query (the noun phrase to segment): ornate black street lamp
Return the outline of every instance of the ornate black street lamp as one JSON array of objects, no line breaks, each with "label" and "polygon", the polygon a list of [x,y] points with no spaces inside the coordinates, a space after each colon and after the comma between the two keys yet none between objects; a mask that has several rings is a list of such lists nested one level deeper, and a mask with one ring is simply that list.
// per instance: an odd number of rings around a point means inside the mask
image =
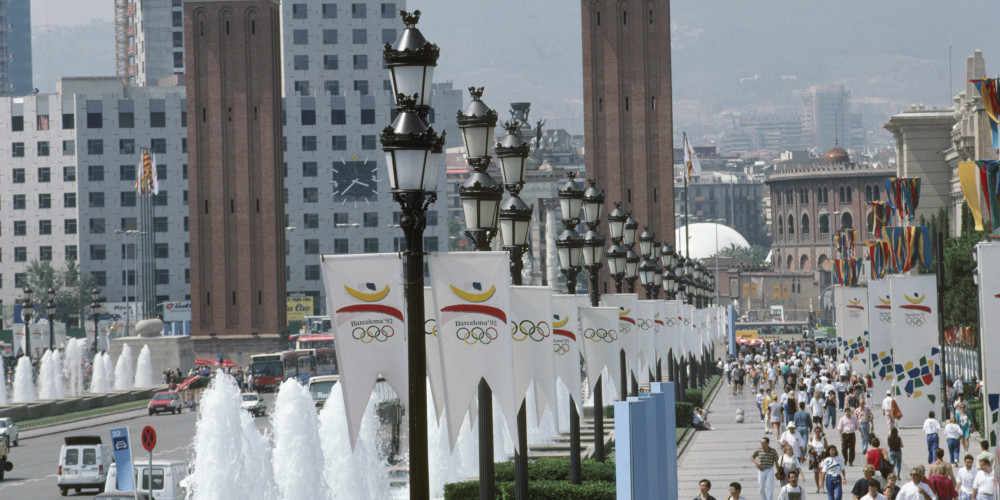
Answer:
[{"label": "ornate black street lamp", "polygon": [[657,267],[655,261],[648,257],[647,259],[642,261],[639,267],[639,277],[644,289],[646,299],[652,299],[655,286],[655,280],[654,276],[657,275]]},{"label": "ornate black street lamp", "polygon": [[576,278],[581,268],[584,239],[574,230],[579,222],[580,211],[583,205],[584,191],[575,180],[576,172],[568,171],[566,179],[557,191],[563,220],[564,229],[556,240],[557,254],[561,271],[566,276],[568,293],[576,294]]},{"label": "ornate black street lamp", "polygon": [[95,355],[99,352],[99,318],[101,306],[100,299],[100,289],[94,288],[91,293],[92,295],[91,311],[93,316],[95,331],[95,335],[93,347],[93,352]]},{"label": "ornate black street lamp", "polygon": [[[599,272],[603,264],[605,238],[597,231],[605,199],[604,192],[597,189],[595,179],[589,181],[590,186],[584,191],[583,204],[584,221],[588,228],[584,239],[583,260],[589,275],[589,292],[591,307],[598,307],[600,294],[598,284]],[[588,374],[588,377],[597,377],[593,395],[594,401],[594,426],[595,446],[594,459],[604,463],[605,453],[603,435],[603,391],[601,374]],[[580,469],[579,418],[575,405],[570,404],[571,463],[571,483],[580,485],[581,477]]]},{"label": "ornate black street lamp", "polygon": [[51,287],[47,289],[47,299],[48,297],[46,308],[47,317],[49,325],[49,338],[50,350],[55,351],[56,347],[54,339],[54,315],[56,311],[56,306],[54,301],[55,291]]},{"label": "ornate black street lamp", "polygon": [[31,360],[31,352],[32,354],[30,343],[31,334],[30,329],[30,321],[34,314],[34,307],[32,301],[32,290],[29,288],[24,288],[24,297],[21,308],[21,313],[25,326],[25,341],[24,354],[28,356]]},{"label": "ornate black street lamp", "polygon": [[615,207],[608,215],[607,217],[612,245],[608,250],[606,256],[609,268],[609,273],[614,280],[615,284],[616,293],[623,293],[623,279],[625,275],[625,261],[627,254],[627,250],[622,244],[624,236],[624,229],[628,216],[621,207],[620,202],[616,202]]},{"label": "ornate black street lamp", "polygon": [[[390,188],[394,199],[401,207],[400,225],[405,237],[407,332],[424,332],[424,266],[423,235],[427,222],[426,211],[436,199],[437,175],[441,167],[445,134],[438,135],[428,123],[430,86],[440,52],[437,46],[427,41],[416,27],[421,11],[410,13],[400,11],[405,28],[393,44],[385,43],[383,56],[390,73],[397,114],[393,123],[382,131],[380,139],[386,158]],[[411,498],[429,498],[426,395],[426,341],[423,335],[409,335],[407,343],[410,459],[409,470]]]},{"label": "ornate black street lamp", "polygon": [[624,278],[627,286],[627,293],[635,293],[638,268],[641,259],[639,255],[633,251],[633,246],[637,238],[639,223],[632,216],[629,212],[627,218],[624,228],[623,237],[624,246],[627,250],[625,272]]}]

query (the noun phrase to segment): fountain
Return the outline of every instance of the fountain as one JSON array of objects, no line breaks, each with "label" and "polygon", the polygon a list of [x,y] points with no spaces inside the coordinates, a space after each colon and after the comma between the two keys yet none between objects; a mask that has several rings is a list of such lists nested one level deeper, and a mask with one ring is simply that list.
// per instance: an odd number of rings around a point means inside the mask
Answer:
[{"label": "fountain", "polygon": [[52,351],[45,350],[41,360],[39,372],[39,399],[53,399],[56,397],[55,386],[55,378],[53,375],[53,367]]},{"label": "fountain", "polygon": [[553,413],[551,410],[551,405],[547,405],[543,411],[541,421],[536,418],[536,397],[535,393],[536,389],[535,384],[530,385],[526,398],[527,434],[527,440],[529,444],[529,452],[531,444],[548,444],[553,442],[558,433]]},{"label": "fountain", "polygon": [[281,497],[287,499],[324,498],[330,489],[323,477],[324,462],[316,458],[324,456],[319,431],[319,423],[313,400],[307,389],[294,379],[283,382],[280,386],[271,420],[275,444],[272,460],[274,475]]},{"label": "fountain", "polygon": [[114,388],[119,391],[132,390],[134,378],[132,359],[132,350],[126,342],[123,346],[114,370]]},{"label": "fountain", "polygon": [[336,486],[329,491],[331,500],[344,500],[360,498],[388,498],[391,496],[385,458],[378,445],[383,437],[378,431],[378,418],[375,411],[375,397],[369,400],[353,452],[350,446],[341,384],[335,384],[319,417],[319,433],[321,437],[324,460],[324,477],[327,484]]},{"label": "fountain", "polygon": [[66,394],[65,379],[63,367],[63,356],[59,350],[52,350],[52,362],[51,371],[53,380],[54,396],[57,399],[65,398]]},{"label": "fountain", "polygon": [[19,403],[27,403],[35,401],[36,399],[31,360],[28,356],[23,356],[19,358],[15,371],[13,401]]},{"label": "fountain", "polygon": [[135,388],[144,388],[153,387],[153,373],[151,357],[151,352],[148,345],[144,345],[139,354],[136,366],[134,385]]},{"label": "fountain", "polygon": [[110,391],[110,386],[103,357],[100,353],[94,356],[93,370],[91,380],[90,393],[105,393]]},{"label": "fountain", "polygon": [[[8,403],[8,397],[7,386],[6,373],[0,373],[0,406],[7,405]],[[1,368],[0,371],[4,371]]]},{"label": "fountain", "polygon": [[[267,438],[256,430],[251,415],[240,408],[241,394],[234,378],[219,370],[209,388],[202,396],[193,444],[194,456],[192,460],[193,471],[190,477],[191,495],[196,500],[275,498],[280,498],[271,465],[271,449]],[[317,478],[308,478],[313,482]]]},{"label": "fountain", "polygon": [[106,380],[107,391],[105,392],[111,391],[114,386],[114,368],[112,364],[110,353],[106,352],[103,352],[100,357],[104,368],[104,372]]},{"label": "fountain", "polygon": [[80,395],[83,391],[82,363],[83,357],[85,339],[74,339],[69,340],[66,347],[66,351],[63,363],[63,370],[67,373],[69,385],[68,388],[69,393],[73,395]]},{"label": "fountain", "polygon": [[431,496],[437,498],[443,497],[443,486],[447,483],[464,481],[478,474],[478,433],[472,429],[468,415],[464,419],[453,451],[448,442],[447,415],[442,415],[439,426],[435,413],[434,407],[431,401],[431,391],[428,387],[428,417],[429,482]]}]

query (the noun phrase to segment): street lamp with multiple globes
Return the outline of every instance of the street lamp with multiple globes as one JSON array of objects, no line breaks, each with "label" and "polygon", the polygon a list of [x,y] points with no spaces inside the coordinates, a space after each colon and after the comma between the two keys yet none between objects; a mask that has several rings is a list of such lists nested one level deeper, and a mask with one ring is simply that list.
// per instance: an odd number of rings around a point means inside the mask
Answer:
[{"label": "street lamp with multiple globes", "polygon": [[92,297],[91,310],[93,317],[95,329],[95,335],[93,347],[93,353],[96,355],[99,351],[98,347],[99,333],[99,325],[98,325],[101,306],[100,299],[100,291],[97,287],[91,290]]},{"label": "street lamp with multiple globes", "polygon": [[579,216],[583,203],[584,191],[575,180],[576,172],[568,171],[566,179],[558,190],[558,194],[564,229],[556,240],[557,254],[561,272],[566,276],[568,293],[576,294],[576,278],[581,269],[584,240],[574,229],[579,223]]},{"label": "street lamp with multiple globes", "polygon": [[625,273],[624,277],[627,287],[627,293],[636,293],[636,281],[638,277],[638,268],[641,260],[639,255],[633,251],[633,245],[636,240],[639,224],[632,216],[629,211],[624,227],[623,238],[624,247],[627,249],[625,261]]},{"label": "street lamp with multiple globes", "polygon": [[620,202],[616,202],[615,207],[607,216],[612,244],[606,253],[609,269],[609,273],[614,280],[616,293],[623,293],[623,280],[625,276],[625,263],[627,255],[627,250],[622,244],[624,236],[624,229],[628,216],[622,209]]},{"label": "street lamp with multiple globes", "polygon": [[[400,11],[405,28],[393,44],[385,43],[383,57],[390,74],[397,115],[391,125],[382,130],[379,138],[385,153],[391,193],[401,208],[400,225],[405,237],[407,332],[424,332],[424,284],[423,233],[427,224],[426,211],[436,199],[437,176],[443,156],[444,134],[438,135],[428,123],[430,85],[440,52],[437,46],[427,41],[416,27],[421,13]],[[429,494],[426,401],[426,361],[425,336],[409,334],[407,343],[410,459],[409,469],[411,498],[428,498]]]},{"label": "street lamp with multiple globes", "polygon": [[[588,287],[591,307],[599,307],[598,275],[603,263],[605,238],[597,231],[605,198],[604,192],[597,189],[595,178],[589,181],[590,186],[584,191],[583,204],[584,221],[588,228],[584,238],[583,257],[584,263],[589,275]],[[580,485],[579,417],[575,405],[570,404],[571,462],[571,483]],[[600,374],[595,374],[598,377],[593,395],[595,409],[603,409],[603,388]],[[603,437],[603,410],[594,410],[594,436]],[[605,452],[603,439],[598,437],[595,441],[594,459],[600,462],[605,461]]]},{"label": "street lamp with multiple globes", "polygon": [[640,282],[643,285],[646,299],[652,299],[655,285],[654,275],[658,273],[656,263],[653,259],[653,249],[656,238],[654,233],[650,232],[648,227],[644,227],[638,239],[640,248],[641,260],[638,271]]},{"label": "street lamp with multiple globes", "polygon": [[25,327],[25,341],[24,354],[28,356],[31,360],[31,352],[30,339],[31,335],[30,328],[30,321],[34,314],[34,307],[32,301],[32,290],[29,288],[24,288],[24,297],[22,301],[21,312]]},{"label": "street lamp with multiple globes", "polygon": [[55,351],[56,349],[54,333],[54,315],[56,311],[56,305],[54,301],[55,293],[54,289],[51,286],[47,291],[46,295],[47,299],[46,310],[49,327],[49,342],[51,351]]}]

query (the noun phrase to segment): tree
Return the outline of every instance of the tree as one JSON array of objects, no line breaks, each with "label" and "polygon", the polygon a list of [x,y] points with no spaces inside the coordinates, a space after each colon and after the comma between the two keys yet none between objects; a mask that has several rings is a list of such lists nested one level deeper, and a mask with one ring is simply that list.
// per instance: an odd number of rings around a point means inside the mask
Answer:
[{"label": "tree", "polygon": [[719,257],[731,257],[745,262],[751,265],[758,266],[764,265],[769,250],[763,246],[754,244],[750,247],[737,246],[736,244],[731,244],[730,246],[719,250]]},{"label": "tree", "polygon": [[58,294],[62,299],[67,315],[74,314],[79,316],[81,325],[90,312],[90,305],[92,301],[92,290],[97,288],[97,281],[93,274],[81,272],[78,262],[74,260],[66,262],[66,266],[61,272],[61,276],[64,286],[62,294]]},{"label": "tree", "polygon": [[25,270],[26,287],[32,289],[32,298],[37,315],[45,315],[45,297],[47,290],[51,288],[54,292],[53,301],[56,307],[55,317],[63,322],[70,323],[69,318],[80,316],[80,324],[89,313],[89,306],[92,301],[91,290],[96,287],[96,279],[91,273],[81,273],[78,263],[74,260],[69,260],[63,269],[58,270],[52,267],[48,261],[32,261]]}]

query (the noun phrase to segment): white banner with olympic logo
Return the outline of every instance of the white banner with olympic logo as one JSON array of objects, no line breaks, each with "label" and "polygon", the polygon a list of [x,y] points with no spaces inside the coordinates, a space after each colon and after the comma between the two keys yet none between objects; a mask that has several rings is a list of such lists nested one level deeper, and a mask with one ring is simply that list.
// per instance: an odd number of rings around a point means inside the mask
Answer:
[{"label": "white banner with olympic logo", "polygon": [[531,286],[511,286],[511,317],[509,323],[513,343],[515,396],[519,405],[525,399],[530,385],[534,383],[535,403],[537,423],[540,424],[547,403],[554,416],[557,412],[554,362],[552,353],[553,345],[553,319],[551,289],[547,287]]},{"label": "white banner with olympic logo", "polygon": [[513,341],[510,324],[512,319],[508,252],[454,252],[430,254],[428,258],[442,367],[445,405],[450,442],[453,447],[465,416],[477,395],[477,389],[481,378],[487,382],[504,417],[511,436],[516,436],[516,416],[521,398],[515,398],[515,378],[513,360]]},{"label": "white banner with olympic logo", "polygon": [[408,408],[407,348],[404,315],[403,268],[399,253],[352,255],[323,255],[321,265],[328,306],[336,334],[336,354],[339,368],[350,440],[354,447],[364,412],[375,384],[380,374],[390,384],[399,396],[404,407]]},{"label": "white banner with olympic logo", "polygon": [[941,355],[939,339],[936,275],[928,274],[916,276],[889,276],[890,298],[892,305],[892,336],[895,396],[904,417],[898,422],[902,426],[921,425],[929,411],[936,410],[940,416],[941,402]]},{"label": "white banner with olympic logo", "polygon": [[697,325],[695,319],[695,313],[696,309],[694,305],[688,304],[681,304],[681,312],[682,330],[685,341],[685,351],[689,356],[700,357],[701,342],[698,335]]},{"label": "white banner with olympic logo", "polygon": [[891,390],[894,379],[894,367],[892,361],[892,312],[889,282],[887,278],[878,280],[872,280],[868,282],[868,329],[869,335],[868,358],[873,376],[873,394],[879,398],[884,397],[886,391]]},{"label": "white banner with olympic logo", "polygon": [[654,306],[655,306],[654,321],[654,334],[655,338],[654,343],[655,354],[662,364],[667,363],[667,358],[669,354],[669,329],[666,322],[667,318],[667,313],[666,302],[663,300],[656,300]]},{"label": "white banner with olympic logo", "polygon": [[995,268],[1000,261],[1000,242],[988,241],[977,244],[976,249],[979,295],[980,329],[980,344],[982,359],[991,361],[983,363],[984,399],[985,403],[984,418],[986,430],[991,446],[996,446],[998,442],[998,421],[1000,421],[1000,369],[993,368],[992,361],[1000,358],[1000,342],[995,334],[997,325],[1000,325],[1000,272]]},{"label": "white banner with olympic logo", "polygon": [[656,366],[656,349],[657,327],[655,323],[659,300],[639,300],[637,306],[636,323],[638,336],[640,373],[639,383],[650,383],[650,371],[654,371]]},{"label": "white banner with olympic logo", "polygon": [[[601,296],[601,305],[607,307],[616,307],[619,311],[619,319],[618,332],[620,347],[625,351],[628,372],[637,377],[639,372],[638,365],[638,355],[639,349],[637,321],[638,298],[637,294],[624,294],[606,294]],[[617,362],[613,368],[618,369]],[[608,370],[612,370],[611,365]]]},{"label": "white banner with olympic logo", "polygon": [[842,338],[842,357],[848,360],[854,372],[862,374],[870,373],[868,341],[866,333],[869,329],[868,312],[868,291],[866,287],[857,287],[835,286],[834,291],[834,298],[836,306],[836,325],[838,336]]},{"label": "white banner with olympic logo", "polygon": [[568,391],[579,413],[582,414],[580,363],[581,356],[580,307],[586,307],[586,296],[562,294],[554,294],[552,298],[553,332],[552,343],[554,362],[554,371],[556,378],[561,379]]},{"label": "white banner with olympic logo", "polygon": [[[603,380],[604,387],[616,388],[619,381],[614,380],[619,376],[619,363],[620,337],[618,331],[619,323],[618,314],[620,310],[616,307],[580,307],[581,336],[590,393],[593,393],[596,384],[603,370],[607,370],[608,378]],[[609,391],[617,397],[617,390]],[[608,404],[609,400],[603,403]]]},{"label": "white banner with olympic logo", "polygon": [[665,311],[664,322],[666,329],[667,350],[673,357],[675,361],[679,361],[685,352],[684,348],[683,323],[681,304],[680,300],[666,300],[663,307]]}]

